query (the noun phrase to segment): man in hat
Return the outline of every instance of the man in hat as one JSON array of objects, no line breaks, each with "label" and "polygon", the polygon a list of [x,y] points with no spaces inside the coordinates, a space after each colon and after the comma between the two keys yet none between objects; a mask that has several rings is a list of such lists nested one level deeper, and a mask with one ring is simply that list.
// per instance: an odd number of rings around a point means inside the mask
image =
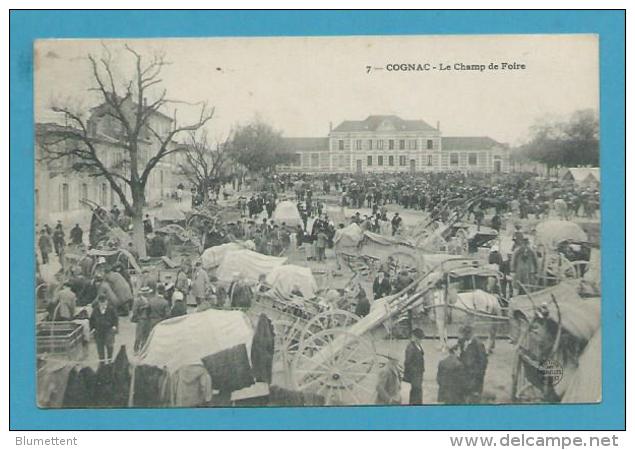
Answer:
[{"label": "man in hat", "polygon": [[375,279],[373,283],[373,295],[375,300],[382,298],[390,294],[391,288],[389,280],[384,271],[380,271]]},{"label": "man in hat", "polygon": [[58,256],[63,253],[65,242],[65,235],[61,221],[58,220],[54,231],[52,237],[55,252]]},{"label": "man in hat", "polygon": [[108,299],[106,295],[102,294],[98,294],[97,300],[89,320],[90,329],[94,336],[100,361],[100,365],[104,363],[109,363],[112,361],[115,335],[118,327],[118,317],[114,305]]},{"label": "man in hat", "polygon": [[51,253],[52,247],[50,237],[46,230],[42,229],[40,232],[40,235],[38,239],[38,246],[40,250],[42,264],[48,264],[49,260],[49,254]]},{"label": "man in hat", "polygon": [[136,323],[134,349],[135,353],[139,352],[144,346],[150,331],[149,304],[149,298],[153,292],[149,286],[144,286],[139,289],[137,297],[134,302],[132,312],[131,322]]},{"label": "man in hat", "polygon": [[525,237],[522,241],[520,247],[515,250],[512,256],[511,263],[511,270],[514,274],[513,280],[519,294],[523,293],[520,284],[524,285],[531,284],[538,267],[538,260],[536,254],[529,244],[529,239]]},{"label": "man in hat", "polygon": [[156,294],[150,297],[148,304],[149,332],[153,329],[156,324],[170,316],[170,308],[168,302],[164,297],[164,289],[163,285],[158,285]]},{"label": "man in hat", "polygon": [[403,381],[410,383],[411,386],[409,398],[409,404],[422,404],[422,391],[423,377],[425,369],[424,356],[424,352],[421,341],[425,336],[422,329],[417,328],[412,331],[411,339],[405,350],[404,371]]},{"label": "man in hat", "polygon": [[392,229],[392,235],[394,236],[399,230],[402,222],[402,218],[400,217],[398,212],[395,212],[395,213],[391,221]]},{"label": "man in hat", "polygon": [[396,405],[401,404],[401,383],[399,367],[396,359],[389,357],[388,356],[386,364],[379,374],[376,389],[376,399],[375,403],[379,405]]},{"label": "man in hat", "polygon": [[458,345],[461,347],[460,359],[465,369],[465,393],[467,402],[472,403],[477,403],[480,399],[483,390],[484,378],[488,363],[488,359],[487,352],[484,345],[478,337],[474,336],[473,328],[470,324],[466,324],[459,329],[460,336]]},{"label": "man in hat", "polygon": [[71,243],[75,245],[79,245],[83,243],[83,231],[78,223],[76,223],[76,225],[71,229],[70,233],[70,237]]},{"label": "man in hat", "polygon": [[465,370],[463,364],[459,358],[460,350],[459,344],[449,348],[449,354],[439,362],[437,374],[438,392],[437,400],[439,403],[454,404],[460,404],[465,402]]},{"label": "man in hat", "polygon": [[191,293],[194,297],[197,305],[205,300],[210,283],[209,278],[207,273],[203,267],[201,261],[197,261],[195,264],[195,270],[194,274],[192,278]]},{"label": "man in hat", "polygon": [[393,293],[397,293],[400,292],[411,284],[412,284],[414,280],[410,274],[407,269],[402,269],[399,273],[394,281],[393,288]]}]

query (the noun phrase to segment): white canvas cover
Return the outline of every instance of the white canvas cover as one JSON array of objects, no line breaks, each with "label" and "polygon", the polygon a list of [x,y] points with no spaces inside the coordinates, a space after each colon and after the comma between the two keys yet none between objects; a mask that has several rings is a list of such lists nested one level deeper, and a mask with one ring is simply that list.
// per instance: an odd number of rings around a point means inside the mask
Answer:
[{"label": "white canvas cover", "polygon": [[201,256],[202,265],[206,269],[210,269],[216,267],[221,264],[227,253],[246,249],[251,250],[255,250],[255,244],[251,241],[246,241],[242,242],[233,242],[211,247],[205,250]]},{"label": "white canvas cover", "polygon": [[293,226],[302,225],[302,220],[295,203],[287,200],[288,201],[282,201],[277,205],[275,210],[272,216],[272,218],[276,223],[280,224],[284,221],[287,226]]},{"label": "white canvas cover", "polygon": [[239,273],[247,280],[257,282],[260,274],[269,274],[273,269],[286,263],[287,257],[276,257],[264,255],[250,250],[240,250],[227,253],[217,270],[216,275],[219,280],[227,282],[231,281],[234,273]]},{"label": "white canvas cover", "polygon": [[586,234],[579,225],[573,222],[562,220],[548,220],[538,224],[536,227],[536,244],[542,244],[550,248],[554,248],[559,243],[565,240],[588,241],[588,238]]},{"label": "white canvas cover", "polygon": [[570,383],[562,399],[562,403],[581,403],[600,402],[602,399],[602,346],[601,331],[599,328],[587,344],[578,361],[578,366],[573,375]]},{"label": "white canvas cover", "polygon": [[334,245],[339,249],[350,247],[356,247],[360,243],[364,236],[364,234],[360,227],[357,224],[353,223],[340,230],[337,230],[336,234],[334,238]]},{"label": "white canvas cover", "polygon": [[305,298],[314,298],[318,288],[317,283],[309,268],[295,265],[283,265],[273,269],[267,276],[266,280],[268,284],[278,291],[284,297],[289,297],[294,285],[298,285],[302,293]]},{"label": "white canvas cover", "polygon": [[254,331],[248,316],[240,311],[209,310],[168,319],[158,323],[153,329],[139,357],[138,365],[146,364],[166,369],[170,374],[187,365],[202,365],[201,359],[211,354],[242,344],[246,344],[249,355]]}]

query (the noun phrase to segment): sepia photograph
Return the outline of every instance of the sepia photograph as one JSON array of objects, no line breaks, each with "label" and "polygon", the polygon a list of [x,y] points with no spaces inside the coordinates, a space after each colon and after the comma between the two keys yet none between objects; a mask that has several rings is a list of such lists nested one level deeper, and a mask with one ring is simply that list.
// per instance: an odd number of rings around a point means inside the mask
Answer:
[{"label": "sepia photograph", "polygon": [[599,39],[596,34],[456,35],[114,39],[40,39],[33,44],[35,227],[35,258],[37,405],[41,408],[177,408],[402,405],[435,405],[593,403],[602,402],[601,260],[600,229]]}]

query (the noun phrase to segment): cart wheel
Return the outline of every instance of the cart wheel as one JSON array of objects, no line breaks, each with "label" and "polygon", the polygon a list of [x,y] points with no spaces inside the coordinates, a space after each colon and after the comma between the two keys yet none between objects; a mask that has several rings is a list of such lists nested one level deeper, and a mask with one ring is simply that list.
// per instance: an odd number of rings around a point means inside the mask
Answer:
[{"label": "cart wheel", "polygon": [[326,405],[374,404],[374,386],[376,382],[374,372],[377,368],[377,357],[372,341],[364,337],[357,336],[342,329],[329,329],[311,335],[303,341],[292,363],[291,370],[292,379],[294,387],[303,392],[316,394],[323,397]]},{"label": "cart wheel", "polygon": [[302,330],[301,336],[303,341],[309,335],[318,333],[325,330],[336,328],[340,328],[345,329],[356,323],[360,320],[360,317],[348,311],[340,309],[333,309],[318,314],[310,320]]},{"label": "cart wheel", "polygon": [[293,358],[299,349],[301,333],[300,321],[295,321],[280,319],[273,322],[275,336],[274,345],[274,353],[273,366],[274,370],[287,370]]}]

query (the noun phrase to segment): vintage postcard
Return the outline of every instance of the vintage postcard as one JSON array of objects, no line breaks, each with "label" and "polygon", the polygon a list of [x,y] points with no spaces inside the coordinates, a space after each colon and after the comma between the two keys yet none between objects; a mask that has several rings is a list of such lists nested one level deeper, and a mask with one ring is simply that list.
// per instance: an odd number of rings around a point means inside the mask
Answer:
[{"label": "vintage postcard", "polygon": [[39,408],[235,407],[559,403],[594,403],[602,401],[598,35],[544,35],[395,36],[88,40],[38,40],[34,42],[36,318],[37,396]]}]

